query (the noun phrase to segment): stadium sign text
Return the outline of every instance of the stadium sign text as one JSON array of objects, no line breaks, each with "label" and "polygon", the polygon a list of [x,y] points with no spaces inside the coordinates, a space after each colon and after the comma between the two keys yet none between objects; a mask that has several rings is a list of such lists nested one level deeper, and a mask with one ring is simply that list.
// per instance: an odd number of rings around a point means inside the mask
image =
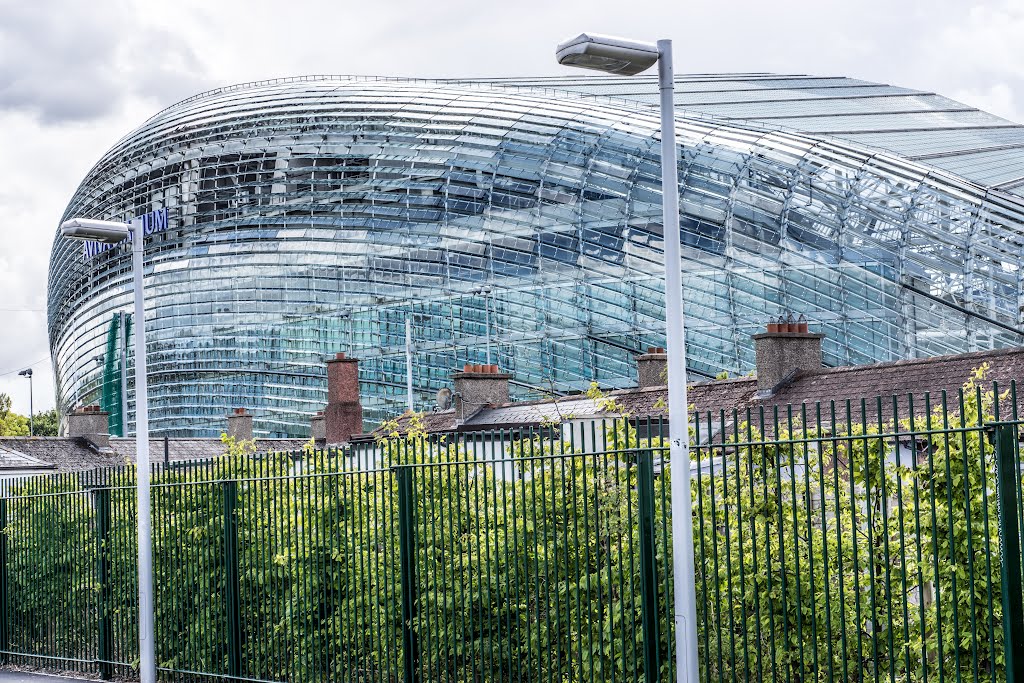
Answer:
[{"label": "stadium sign text", "polygon": [[[168,226],[168,214],[166,208],[161,208],[137,217],[142,221],[144,234],[145,236],[165,231]],[[93,241],[87,241],[83,243],[83,260],[88,261],[96,256],[119,245],[111,244]],[[131,242],[131,234],[129,234],[128,242]]]}]

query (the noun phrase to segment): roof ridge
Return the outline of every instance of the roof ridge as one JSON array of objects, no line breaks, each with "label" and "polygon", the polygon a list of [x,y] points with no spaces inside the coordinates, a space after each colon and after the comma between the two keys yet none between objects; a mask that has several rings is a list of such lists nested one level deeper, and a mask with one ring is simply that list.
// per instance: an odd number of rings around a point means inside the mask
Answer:
[{"label": "roof ridge", "polygon": [[946,354],[939,356],[931,356],[891,361],[883,361],[875,363],[824,368],[813,373],[809,373],[804,377],[811,377],[823,374],[837,374],[851,372],[861,372],[865,370],[893,367],[905,367],[909,366],[955,362],[973,359],[980,359],[1018,354],[1024,355],[1024,347],[1010,347],[1006,348],[953,354]]}]

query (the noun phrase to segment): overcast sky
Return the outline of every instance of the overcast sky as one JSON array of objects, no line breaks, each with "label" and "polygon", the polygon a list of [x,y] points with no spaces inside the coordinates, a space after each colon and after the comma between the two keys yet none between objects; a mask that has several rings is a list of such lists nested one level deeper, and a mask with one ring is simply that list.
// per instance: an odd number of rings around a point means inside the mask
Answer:
[{"label": "overcast sky", "polygon": [[114,0],[0,0],[0,320],[0,392],[11,394],[17,411],[28,412],[28,386],[16,371],[34,367],[37,411],[55,405],[44,314],[50,244],[67,201],[86,172],[114,142],[161,108],[202,90],[239,82],[306,74],[348,74],[428,77],[537,75],[563,73],[552,57],[554,44],[581,31],[612,33],[646,40],[673,37],[677,72],[773,72],[855,77],[936,92],[1016,121],[1024,118],[1024,0],[774,0],[669,0],[663,1],[489,0],[379,0],[371,3],[348,0],[173,0],[169,2]]}]

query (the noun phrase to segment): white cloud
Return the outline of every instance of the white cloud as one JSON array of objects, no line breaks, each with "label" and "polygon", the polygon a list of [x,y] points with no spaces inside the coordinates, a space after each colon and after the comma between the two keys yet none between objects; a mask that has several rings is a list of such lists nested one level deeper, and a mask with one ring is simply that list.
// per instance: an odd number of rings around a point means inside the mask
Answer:
[{"label": "white cloud", "polygon": [[1012,121],[1020,122],[1024,120],[1019,107],[1019,100],[1014,96],[1014,91],[1007,83],[996,83],[986,89],[974,90],[957,90],[950,94],[953,99]]},{"label": "white cloud", "polygon": [[0,109],[30,112],[45,123],[97,120],[116,112],[127,99],[137,96],[152,97],[159,101],[183,97],[205,85],[200,64],[191,45],[181,36],[146,22],[138,11],[141,6],[122,0],[103,0],[95,3],[65,2],[44,4],[11,0],[0,0],[0,53],[6,57],[0,61]]}]

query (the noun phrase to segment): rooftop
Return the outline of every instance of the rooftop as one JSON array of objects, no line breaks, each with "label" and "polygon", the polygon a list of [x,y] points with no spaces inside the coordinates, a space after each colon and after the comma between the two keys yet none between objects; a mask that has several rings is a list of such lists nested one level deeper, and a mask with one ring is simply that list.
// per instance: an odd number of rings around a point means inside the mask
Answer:
[{"label": "rooftop", "polygon": [[[82,437],[0,437],[0,474],[20,473],[31,470],[37,470],[42,472],[87,470],[97,468],[118,466],[135,461],[135,438],[110,437],[110,449],[96,450]],[[208,460],[224,454],[226,449],[223,442],[216,438],[168,439],[168,462],[178,462],[196,460]],[[300,451],[308,439],[256,439],[257,452]],[[164,458],[164,439],[151,439],[150,444],[150,462],[162,462]]]},{"label": "rooftop", "polygon": [[[755,376],[689,384],[688,399],[702,419],[724,413],[765,410],[769,419],[776,411],[784,417],[792,406],[794,416],[799,415],[800,405],[821,402],[824,411],[835,401],[842,419],[849,401],[851,415],[860,420],[862,400],[864,420],[891,419],[894,408],[900,416],[908,415],[911,399],[917,415],[923,409],[925,395],[933,406],[946,400],[951,407],[956,405],[959,390],[982,365],[989,364],[985,381],[1008,387],[1011,381],[1024,378],[1024,347],[845,367],[829,368],[799,374],[770,397],[759,397]],[[453,409],[425,414],[421,420],[427,432],[476,431],[537,426],[552,422],[608,418],[626,414],[635,419],[666,417],[667,386],[656,386],[604,392],[603,399],[613,399],[617,410],[609,411],[607,401],[582,395],[528,402],[516,402],[482,408],[460,423]],[[400,433],[408,425],[409,415],[398,418]],[[1023,395],[1018,404],[1024,406]]]}]

